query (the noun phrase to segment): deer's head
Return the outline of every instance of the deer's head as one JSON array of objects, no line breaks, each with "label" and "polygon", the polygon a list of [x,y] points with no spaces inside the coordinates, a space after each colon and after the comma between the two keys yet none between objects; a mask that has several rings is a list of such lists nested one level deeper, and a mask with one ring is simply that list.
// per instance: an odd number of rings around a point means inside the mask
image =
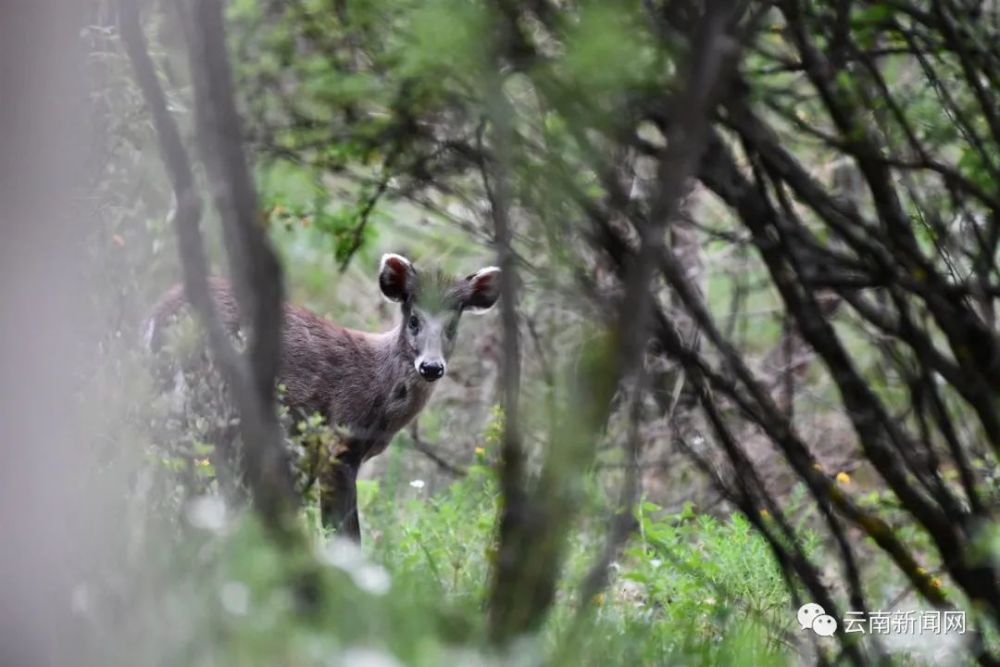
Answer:
[{"label": "deer's head", "polygon": [[379,285],[384,297],[401,305],[402,319],[400,342],[402,351],[413,364],[420,377],[429,382],[434,382],[445,375],[448,360],[453,349],[461,316],[466,312],[481,313],[491,309],[499,295],[499,268],[487,267],[461,279],[455,279],[438,272],[418,272],[411,262],[400,255],[390,253],[382,256],[379,275]]}]

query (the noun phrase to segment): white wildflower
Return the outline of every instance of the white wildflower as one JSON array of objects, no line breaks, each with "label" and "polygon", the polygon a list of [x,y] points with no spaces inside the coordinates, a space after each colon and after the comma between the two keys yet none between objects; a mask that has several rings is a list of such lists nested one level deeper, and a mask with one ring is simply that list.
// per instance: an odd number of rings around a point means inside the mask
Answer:
[{"label": "white wildflower", "polygon": [[357,587],[373,595],[381,596],[387,593],[391,586],[391,578],[388,572],[381,565],[367,563],[362,566],[351,573],[352,579]]},{"label": "white wildflower", "polygon": [[390,653],[381,649],[366,647],[352,647],[345,650],[341,657],[341,664],[347,667],[402,667],[402,664]]},{"label": "white wildflower", "polygon": [[233,581],[228,581],[222,587],[220,593],[220,600],[224,608],[231,614],[238,616],[242,616],[247,614],[249,607],[249,591],[246,585],[241,582]]},{"label": "white wildflower", "polygon": [[197,528],[213,532],[220,532],[226,527],[228,511],[224,501],[220,496],[212,495],[205,495],[193,499],[186,504],[186,516],[189,523]]},{"label": "white wildflower", "polygon": [[369,562],[360,547],[352,541],[343,538],[335,537],[320,554],[320,558],[329,565],[342,570],[349,575],[356,586],[369,594],[381,596],[388,592],[391,585],[391,578],[389,574],[382,566]]}]

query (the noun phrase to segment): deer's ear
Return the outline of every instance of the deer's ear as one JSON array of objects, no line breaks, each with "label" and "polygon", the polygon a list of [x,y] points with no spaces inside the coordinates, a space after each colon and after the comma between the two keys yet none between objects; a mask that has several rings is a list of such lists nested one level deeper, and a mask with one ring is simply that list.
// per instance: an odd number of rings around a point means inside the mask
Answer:
[{"label": "deer's ear", "polygon": [[480,270],[464,279],[467,283],[463,305],[463,310],[478,313],[486,312],[493,307],[499,297],[500,291],[499,279],[500,275],[500,268],[491,266]]},{"label": "deer's ear", "polygon": [[395,302],[402,302],[411,297],[415,288],[416,280],[415,270],[411,262],[403,256],[392,253],[387,253],[382,256],[380,264],[379,279],[379,286],[384,296],[388,299]]}]

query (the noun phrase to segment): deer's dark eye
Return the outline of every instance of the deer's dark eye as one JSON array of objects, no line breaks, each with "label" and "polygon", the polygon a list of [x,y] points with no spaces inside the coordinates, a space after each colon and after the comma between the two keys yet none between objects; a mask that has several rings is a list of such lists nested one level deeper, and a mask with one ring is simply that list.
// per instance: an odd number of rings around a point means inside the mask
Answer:
[{"label": "deer's dark eye", "polygon": [[420,325],[419,319],[415,315],[411,315],[408,324],[412,332],[417,333],[415,332],[419,331]]}]

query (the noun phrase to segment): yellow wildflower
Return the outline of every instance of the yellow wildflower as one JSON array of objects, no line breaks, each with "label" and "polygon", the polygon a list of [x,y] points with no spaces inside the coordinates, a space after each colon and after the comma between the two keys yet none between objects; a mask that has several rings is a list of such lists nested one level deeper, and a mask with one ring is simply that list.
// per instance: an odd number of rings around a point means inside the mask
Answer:
[{"label": "yellow wildflower", "polygon": [[842,484],[848,484],[851,482],[851,478],[847,472],[841,471],[835,477],[836,481]]}]

